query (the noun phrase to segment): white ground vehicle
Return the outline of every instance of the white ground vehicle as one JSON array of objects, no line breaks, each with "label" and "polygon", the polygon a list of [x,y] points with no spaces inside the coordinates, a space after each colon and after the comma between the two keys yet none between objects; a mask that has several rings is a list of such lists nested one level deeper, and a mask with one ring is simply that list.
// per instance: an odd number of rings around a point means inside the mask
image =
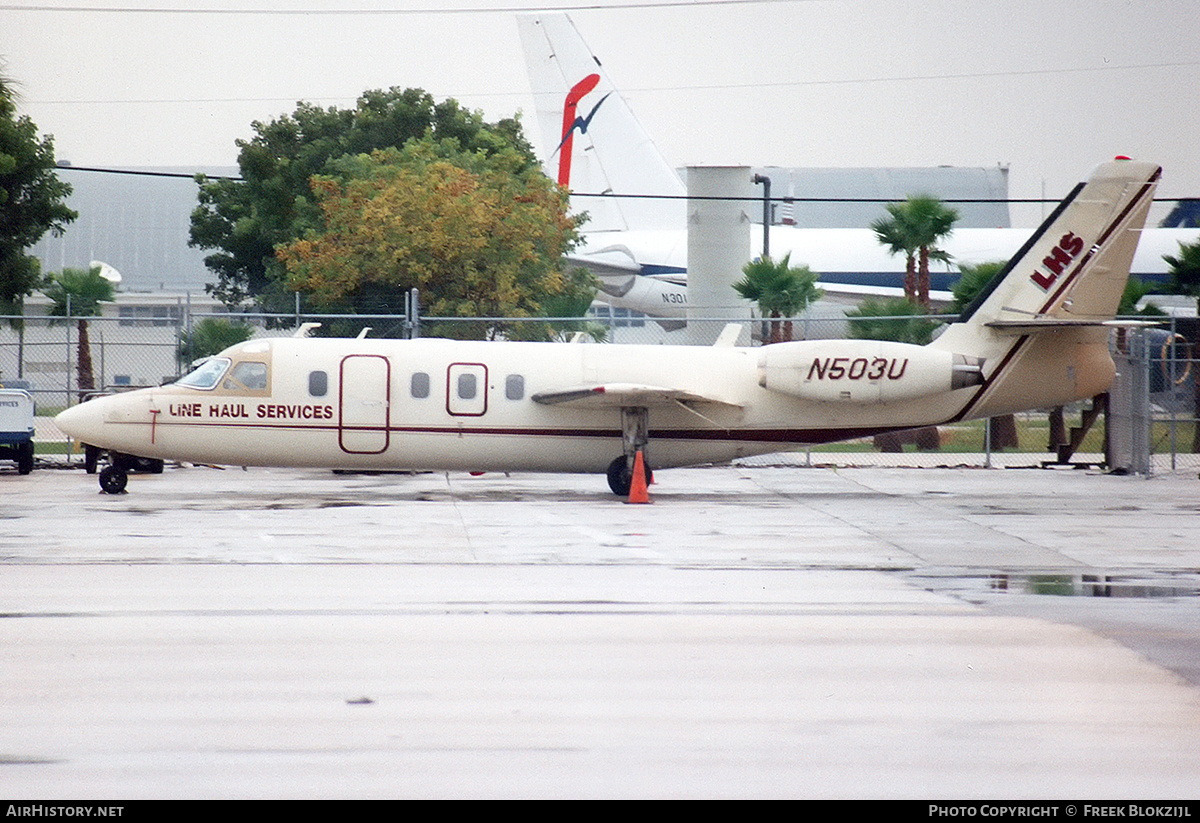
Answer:
[{"label": "white ground vehicle", "polygon": [[31,473],[34,463],[34,402],[29,392],[21,389],[0,389],[0,459],[11,459],[16,461],[19,473],[23,475]]}]

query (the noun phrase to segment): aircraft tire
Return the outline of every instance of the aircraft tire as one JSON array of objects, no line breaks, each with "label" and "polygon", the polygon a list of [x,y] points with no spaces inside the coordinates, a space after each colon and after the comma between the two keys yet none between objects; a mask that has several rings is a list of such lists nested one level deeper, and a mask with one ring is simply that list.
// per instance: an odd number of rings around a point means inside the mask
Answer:
[{"label": "aircraft tire", "polygon": [[158,474],[163,473],[165,464],[163,460],[150,458],[140,458],[139,470],[147,473]]},{"label": "aircraft tire", "polygon": [[[628,497],[632,483],[632,473],[628,467],[626,457],[620,456],[612,461],[607,470],[607,477],[610,488],[614,494],[620,497]],[[644,471],[647,484],[652,481],[652,471],[649,465],[644,463]]]},{"label": "aircraft tire", "polygon": [[17,464],[19,475],[26,475],[31,473],[34,467],[34,456],[35,448],[32,440],[23,442],[19,447]]},{"label": "aircraft tire", "polygon": [[118,467],[110,465],[101,470],[99,474],[99,480],[102,491],[108,494],[119,494],[124,492],[128,481],[128,475],[124,470]]}]

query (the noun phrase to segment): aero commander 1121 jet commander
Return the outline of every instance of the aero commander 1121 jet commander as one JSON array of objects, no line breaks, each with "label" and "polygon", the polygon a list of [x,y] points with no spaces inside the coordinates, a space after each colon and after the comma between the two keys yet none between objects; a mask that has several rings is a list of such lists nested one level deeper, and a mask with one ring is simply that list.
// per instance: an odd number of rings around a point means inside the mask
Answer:
[{"label": "aero commander 1121 jet commander", "polygon": [[709,463],[885,432],[1061,405],[1105,392],[1115,372],[1108,345],[1110,327],[1160,174],[1158,165],[1121,159],[1098,166],[1087,182],[1078,185],[963,315],[927,346],[868,340],[809,340],[754,348],[452,341],[288,338],[255,340],[232,347],[173,384],[96,399],[61,412],[56,422],[68,435],[116,456],[100,477],[105,491],[124,490],[126,455],[228,465],[381,469],[559,472],[606,472],[614,492],[627,493],[637,460],[662,468]]}]

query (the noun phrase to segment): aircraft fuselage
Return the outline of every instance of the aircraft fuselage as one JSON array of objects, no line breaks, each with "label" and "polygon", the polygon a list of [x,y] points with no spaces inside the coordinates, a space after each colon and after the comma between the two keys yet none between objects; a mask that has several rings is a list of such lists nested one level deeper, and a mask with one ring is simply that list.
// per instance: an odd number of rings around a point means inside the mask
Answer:
[{"label": "aircraft fuselage", "polygon": [[[408,341],[282,338],[256,341],[234,347],[179,383],[96,399],[65,412],[61,422],[85,442],[122,453],[215,464],[380,469],[421,469],[601,472],[623,451],[622,408],[641,402],[624,396],[605,403],[601,386],[670,386],[683,399],[654,403],[649,415],[649,460],[659,468],[723,461],[873,433],[942,422],[959,414],[972,395],[969,390],[951,391],[949,355],[924,347],[861,341],[862,351],[847,350],[847,341],[815,341],[763,348],[471,342],[430,339]],[[540,394],[581,386],[583,403],[547,401]]]}]

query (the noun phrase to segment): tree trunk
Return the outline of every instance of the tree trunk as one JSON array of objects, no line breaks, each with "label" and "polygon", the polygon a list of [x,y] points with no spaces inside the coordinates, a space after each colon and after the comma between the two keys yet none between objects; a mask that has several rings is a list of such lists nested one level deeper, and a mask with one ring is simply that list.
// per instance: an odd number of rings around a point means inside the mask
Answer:
[{"label": "tree trunk", "polygon": [[873,439],[873,446],[883,453],[899,453],[903,451],[902,444],[902,440],[899,433],[893,432],[877,435]]},{"label": "tree trunk", "polygon": [[906,267],[904,284],[905,298],[916,303],[917,297],[917,285],[916,264],[915,255],[909,254],[906,259]]},{"label": "tree trunk", "polygon": [[94,390],[94,374],[90,346],[87,321],[79,318],[78,325],[77,386],[81,401],[85,393]]},{"label": "tree trunk", "polygon": [[918,449],[924,451],[937,451],[940,447],[940,434],[937,427],[924,427],[913,431],[913,437]]},{"label": "tree trunk", "polygon": [[25,332],[24,309],[22,304],[22,318],[17,322],[18,338],[18,379],[24,379],[24,360]]},{"label": "tree trunk", "polygon": [[782,324],[779,314],[776,312],[771,314],[769,343],[774,344],[782,341],[783,337],[782,330]]},{"label": "tree trunk", "polygon": [[1049,415],[1049,424],[1048,451],[1055,452],[1060,445],[1067,445],[1069,441],[1067,435],[1064,414],[1064,408],[1060,406],[1052,410]]},{"label": "tree trunk", "polygon": [[991,449],[1015,448],[1019,446],[1014,414],[993,417],[989,419],[989,424],[991,436]]},{"label": "tree trunk", "polygon": [[930,301],[929,264],[929,248],[922,246],[920,250],[920,257],[916,283],[916,302],[927,314],[930,310],[931,305]]}]

